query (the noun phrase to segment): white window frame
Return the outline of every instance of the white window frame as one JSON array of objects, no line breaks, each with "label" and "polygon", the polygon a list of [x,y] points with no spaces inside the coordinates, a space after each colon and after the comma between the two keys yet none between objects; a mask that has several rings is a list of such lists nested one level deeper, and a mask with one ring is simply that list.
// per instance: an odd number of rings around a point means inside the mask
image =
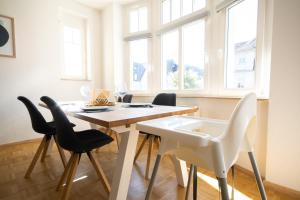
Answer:
[{"label": "white window frame", "polygon": [[[218,7],[215,1],[206,0],[206,7],[202,9],[181,17],[168,23],[162,24],[162,0],[157,1],[147,1],[149,7],[148,8],[149,31],[137,34],[127,34],[125,25],[125,38],[129,39],[139,38],[143,38],[142,34],[152,36],[149,43],[149,54],[148,91],[131,91],[136,95],[153,95],[159,92],[176,92],[179,96],[194,97],[240,97],[249,92],[256,92],[257,96],[261,98],[268,98],[269,93],[270,61],[271,39],[272,34],[271,30],[272,26],[272,9],[266,0],[259,0],[258,7],[256,49],[256,79],[255,88],[251,89],[225,89],[225,73],[226,67],[225,57],[227,24],[225,8],[235,1],[235,3],[242,0],[224,0],[223,4],[223,8]],[[205,55],[204,78],[204,90],[163,90],[162,87],[163,68],[162,63],[161,34],[201,18],[205,18]],[[128,59],[128,46],[125,41],[124,56],[125,54],[125,63],[129,63]],[[129,73],[125,78],[129,84]],[[145,3],[145,1],[141,1],[133,4]],[[182,40],[178,42],[182,46]],[[180,60],[183,55],[179,55]]]},{"label": "white window frame", "polygon": [[268,96],[268,83],[263,83],[268,75],[267,74],[268,72],[263,70],[262,64],[263,62],[263,52],[266,51],[265,46],[265,37],[266,28],[264,27],[266,14],[265,12],[266,4],[266,0],[258,0],[258,10],[257,23],[256,46],[255,73],[255,85],[251,88],[226,88],[226,78],[227,52],[228,24],[228,9],[235,6],[244,0],[234,0],[233,3],[226,6],[220,10],[217,14],[220,24],[223,28],[220,32],[224,34],[217,36],[221,38],[222,45],[219,49],[220,54],[219,57],[220,61],[219,64],[220,74],[217,82],[213,79],[217,85],[217,93],[221,95],[230,96],[241,96],[246,94],[250,92],[255,92],[259,96],[264,96],[262,97]]},{"label": "white window frame", "polygon": [[195,0],[192,0],[192,12],[188,14],[184,15],[183,14],[183,6],[182,2],[185,0],[180,0],[180,17],[176,19],[172,20],[172,1],[174,0],[169,0],[170,2],[170,21],[164,24],[163,21],[163,17],[162,19],[163,14],[163,10],[162,5],[163,1],[166,1],[164,0],[160,0],[160,17],[161,15],[160,20],[160,24],[163,25],[168,25],[168,24],[173,22],[174,21],[180,20],[181,18],[185,18],[186,16],[188,17],[193,14],[193,13],[198,12],[206,8],[208,3],[208,0],[206,0],[206,6],[203,8],[199,10],[195,10],[194,8]]},{"label": "white window frame", "polygon": [[[60,58],[61,72],[61,79],[64,80],[91,80],[90,73],[90,68],[88,60],[88,19],[87,17],[73,11],[61,8],[59,10],[60,36],[60,46],[61,46],[60,50],[61,60]],[[84,21],[84,28],[83,32],[84,32],[83,39],[82,60],[83,58],[82,74],[78,76],[73,76],[65,73],[64,56],[64,27],[67,26],[71,27],[65,19],[65,16],[70,17],[79,18]]]},{"label": "white window frame", "polygon": [[[123,17],[124,21],[123,22],[124,26],[123,30],[124,50],[124,63],[125,75],[124,79],[128,86],[127,88],[130,93],[135,94],[139,94],[143,93],[145,94],[149,92],[151,81],[151,66],[152,51],[151,53],[152,47],[152,35],[151,26],[152,28],[151,21],[151,7],[149,2],[142,0],[144,1],[135,2],[124,6],[123,9],[125,11]],[[148,43],[148,64],[147,69],[145,74],[147,77],[147,85],[146,90],[133,90],[131,87],[131,80],[132,76],[131,74],[132,70],[130,64],[130,44],[129,46],[130,41],[140,40],[141,39],[146,39],[148,40],[147,45]],[[148,16],[147,17],[148,24],[147,26],[147,30],[135,32],[130,33],[130,11],[141,8],[142,7],[146,7]]]},{"label": "white window frame", "polygon": [[[159,18],[159,22],[160,26],[156,34],[159,38],[159,53],[161,54],[155,53],[159,59],[159,63],[160,69],[159,68],[160,76],[156,76],[155,82],[160,84],[158,88],[154,91],[165,92],[171,92],[178,93],[186,95],[196,95],[207,94],[209,90],[208,89],[208,76],[207,78],[208,71],[208,67],[207,56],[210,44],[209,45],[210,35],[209,37],[210,24],[208,23],[210,13],[209,11],[210,1],[206,0],[206,7],[199,10],[193,12],[187,15],[182,16],[179,18],[164,24],[162,24],[162,18],[161,18],[163,10],[162,9],[162,4],[163,0],[159,0],[159,11],[160,15]],[[205,46],[204,52],[205,56],[204,71],[204,87],[201,89],[183,89],[184,79],[183,75],[182,48],[182,27],[191,24],[199,20],[204,20],[205,26],[205,42],[204,46]],[[178,89],[174,90],[163,89],[163,76],[162,49],[162,44],[161,37],[163,33],[165,33],[177,29],[178,29],[179,33],[179,52],[178,56],[179,74],[179,84]],[[157,77],[159,77],[160,80],[157,80]]]}]

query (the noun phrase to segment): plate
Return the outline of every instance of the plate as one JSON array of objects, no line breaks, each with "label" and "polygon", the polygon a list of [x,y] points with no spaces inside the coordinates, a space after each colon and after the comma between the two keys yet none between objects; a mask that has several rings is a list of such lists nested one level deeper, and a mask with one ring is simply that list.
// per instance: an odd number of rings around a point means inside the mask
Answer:
[{"label": "plate", "polygon": [[107,106],[85,106],[87,107],[82,107],[80,108],[84,111],[104,111],[110,108]]},{"label": "plate", "polygon": [[132,107],[152,107],[152,105],[148,103],[131,103],[127,106]]}]

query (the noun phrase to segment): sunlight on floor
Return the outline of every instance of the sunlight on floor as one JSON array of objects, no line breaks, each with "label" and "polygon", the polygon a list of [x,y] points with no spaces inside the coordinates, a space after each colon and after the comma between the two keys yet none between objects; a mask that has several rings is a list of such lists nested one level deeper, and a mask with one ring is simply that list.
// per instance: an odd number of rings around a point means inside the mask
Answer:
[{"label": "sunlight on floor", "polygon": [[86,175],[82,176],[73,180],[73,182],[76,182],[84,179],[88,177],[89,176]]},{"label": "sunlight on floor", "polygon": [[[203,174],[199,172],[197,172],[197,176],[203,180],[211,186],[217,190],[219,190],[218,181],[214,178],[212,178]],[[234,195],[235,199],[240,200],[253,200],[247,196],[236,189],[235,188]],[[232,188],[229,184],[228,187],[228,191],[231,199],[231,194]]]}]

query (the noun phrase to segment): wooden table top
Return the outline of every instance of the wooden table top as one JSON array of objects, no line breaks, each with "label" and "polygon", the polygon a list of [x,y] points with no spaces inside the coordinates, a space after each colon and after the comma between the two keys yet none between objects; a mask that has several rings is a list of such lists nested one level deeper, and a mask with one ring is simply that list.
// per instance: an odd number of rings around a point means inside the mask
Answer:
[{"label": "wooden table top", "polygon": [[[62,102],[60,103],[63,110],[69,115],[73,117],[77,118],[96,124],[109,128],[126,125],[126,126],[142,121],[170,116],[175,115],[179,115],[193,113],[197,111],[199,107],[172,106],[161,106],[155,105],[151,108],[148,107],[146,108],[123,107],[120,103],[115,106],[111,106],[111,111],[97,112],[89,113],[81,111],[79,107],[83,105],[83,102],[76,102],[70,102],[66,103]],[[47,106],[43,103],[39,103],[40,106],[47,108]]]}]

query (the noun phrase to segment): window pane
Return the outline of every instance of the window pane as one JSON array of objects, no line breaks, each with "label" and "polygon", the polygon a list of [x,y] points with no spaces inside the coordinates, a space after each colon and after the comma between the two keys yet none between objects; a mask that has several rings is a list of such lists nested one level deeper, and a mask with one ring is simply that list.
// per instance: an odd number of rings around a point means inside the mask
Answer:
[{"label": "window pane", "polygon": [[142,31],[147,30],[148,26],[147,8],[145,7],[143,7],[139,9],[139,26],[138,31]]},{"label": "window pane", "polygon": [[206,5],[206,0],[194,0],[193,5],[193,11],[199,10],[205,7]]},{"label": "window pane", "polygon": [[82,39],[82,37],[81,30],[65,26],[64,29],[64,73],[68,75],[69,76],[81,76],[83,72],[83,51],[81,43]]},{"label": "window pane", "polygon": [[164,34],[162,37],[162,56],[163,76],[163,89],[178,89],[179,81],[179,77],[178,54],[178,50],[179,46],[178,45],[179,37],[178,30]]},{"label": "window pane", "polygon": [[164,24],[170,22],[170,0],[164,0],[162,4],[162,23]]},{"label": "window pane", "polygon": [[130,89],[133,90],[146,90],[147,88],[147,75],[148,55],[148,40],[146,39],[140,39],[142,40],[131,41],[129,45],[130,51],[130,75],[131,73],[130,80]]},{"label": "window pane", "polygon": [[130,32],[137,32],[138,30],[138,25],[139,27],[138,20],[138,10],[134,10],[130,12]]},{"label": "window pane", "polygon": [[204,36],[205,30],[204,21],[203,20],[196,22],[183,27],[183,49],[182,56],[183,54],[184,77],[184,89],[201,89],[204,87],[204,83],[203,79],[204,75],[204,43],[205,39]]},{"label": "window pane", "polygon": [[192,13],[193,4],[193,0],[183,0],[182,3],[182,15],[186,15]]},{"label": "window pane", "polygon": [[172,14],[171,19],[173,20],[178,19],[180,16],[180,0],[172,0],[172,12],[171,16]]},{"label": "window pane", "polygon": [[226,87],[231,89],[238,88],[250,88],[254,87],[255,83],[255,68],[256,46],[257,19],[258,0],[244,0],[238,4],[228,9],[228,25],[227,48],[226,78]]}]

